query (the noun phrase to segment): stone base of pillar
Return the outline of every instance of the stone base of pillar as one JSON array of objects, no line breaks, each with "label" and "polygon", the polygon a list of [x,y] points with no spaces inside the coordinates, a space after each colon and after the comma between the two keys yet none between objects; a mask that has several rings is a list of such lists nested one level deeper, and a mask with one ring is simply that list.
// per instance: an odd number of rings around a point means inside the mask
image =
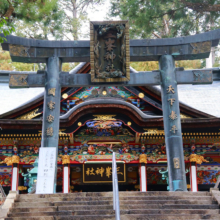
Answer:
[{"label": "stone base of pillar", "polygon": [[140,166],[140,191],[142,192],[146,192],[147,190],[147,177],[146,166],[143,162]]}]

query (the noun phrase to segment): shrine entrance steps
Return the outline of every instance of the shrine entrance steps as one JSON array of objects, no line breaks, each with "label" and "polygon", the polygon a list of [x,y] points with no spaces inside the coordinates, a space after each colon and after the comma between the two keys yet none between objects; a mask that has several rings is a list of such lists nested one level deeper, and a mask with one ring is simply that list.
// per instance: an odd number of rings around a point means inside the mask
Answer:
[{"label": "shrine entrance steps", "polygon": [[[112,192],[81,192],[83,193],[61,194],[39,195],[40,194],[22,195],[18,195],[13,206],[10,210],[10,212],[5,220],[92,220],[115,219],[114,212],[112,208]],[[147,219],[151,220],[160,219],[184,220],[189,219],[220,219],[219,208],[217,202],[213,200],[209,192],[199,192],[195,193],[191,192],[165,192],[151,191],[149,192],[120,192],[120,198],[121,220],[136,220]]]}]

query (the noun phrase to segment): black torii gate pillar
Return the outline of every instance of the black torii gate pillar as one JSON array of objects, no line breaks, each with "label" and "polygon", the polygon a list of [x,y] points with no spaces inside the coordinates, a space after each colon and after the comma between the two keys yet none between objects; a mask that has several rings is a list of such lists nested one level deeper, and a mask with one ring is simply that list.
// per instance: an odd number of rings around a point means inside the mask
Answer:
[{"label": "black torii gate pillar", "polygon": [[160,57],[159,61],[161,76],[162,83],[161,84],[161,93],[162,101],[163,117],[165,138],[168,172],[169,170],[169,183],[170,191],[187,191],[185,171],[185,167],[183,149],[182,135],[180,114],[178,94],[176,77],[175,72],[175,62],[172,55],[164,55]]}]

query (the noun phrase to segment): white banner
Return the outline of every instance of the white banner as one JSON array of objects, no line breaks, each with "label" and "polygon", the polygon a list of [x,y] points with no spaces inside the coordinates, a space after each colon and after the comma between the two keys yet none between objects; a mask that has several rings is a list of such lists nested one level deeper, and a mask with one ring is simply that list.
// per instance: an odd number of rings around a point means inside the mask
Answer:
[{"label": "white banner", "polygon": [[37,179],[36,194],[53,194],[54,192],[54,186],[56,166],[57,166],[56,161],[56,147],[42,147],[39,149],[39,153],[38,172]]}]

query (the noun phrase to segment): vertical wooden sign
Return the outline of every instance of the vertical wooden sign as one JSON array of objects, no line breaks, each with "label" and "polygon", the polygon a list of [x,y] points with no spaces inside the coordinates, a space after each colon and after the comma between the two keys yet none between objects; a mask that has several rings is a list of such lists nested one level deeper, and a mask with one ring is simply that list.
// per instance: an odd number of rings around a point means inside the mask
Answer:
[{"label": "vertical wooden sign", "polygon": [[129,67],[130,59],[129,34],[129,30],[128,21],[110,21],[96,22],[90,21],[90,53],[91,75],[91,82],[121,82],[130,80],[130,65]]}]

